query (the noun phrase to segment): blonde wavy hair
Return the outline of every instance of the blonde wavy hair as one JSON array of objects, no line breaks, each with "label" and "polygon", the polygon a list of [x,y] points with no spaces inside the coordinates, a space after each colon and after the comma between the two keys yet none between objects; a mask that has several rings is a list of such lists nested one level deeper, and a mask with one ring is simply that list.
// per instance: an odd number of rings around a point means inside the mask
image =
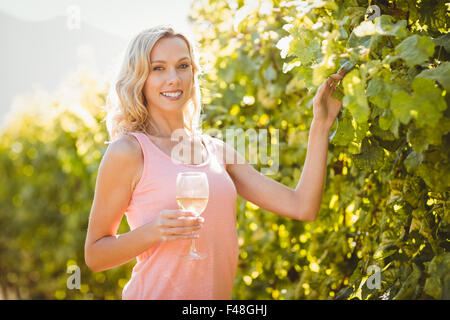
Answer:
[{"label": "blonde wavy hair", "polygon": [[105,108],[107,112],[105,121],[111,141],[105,143],[110,143],[121,135],[130,132],[139,132],[148,133],[148,124],[158,133],[157,128],[151,118],[147,107],[147,103],[143,91],[144,84],[150,72],[150,53],[155,44],[159,39],[168,38],[179,37],[185,41],[188,47],[193,69],[193,93],[190,101],[183,111],[184,122],[184,126],[188,131],[192,135],[201,133],[200,113],[202,108],[201,103],[201,94],[199,82],[199,78],[202,73],[197,52],[197,43],[187,34],[176,29],[171,25],[159,25],[155,27],[143,30],[132,39],[127,48],[124,57],[120,70],[116,78],[113,82],[106,100]]}]

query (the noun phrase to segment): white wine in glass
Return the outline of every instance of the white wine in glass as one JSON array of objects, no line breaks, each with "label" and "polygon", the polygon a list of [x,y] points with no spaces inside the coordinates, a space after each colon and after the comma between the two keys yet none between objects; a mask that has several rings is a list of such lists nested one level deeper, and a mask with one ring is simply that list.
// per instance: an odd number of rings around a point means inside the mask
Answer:
[{"label": "white wine in glass", "polygon": [[[204,172],[182,172],[177,175],[176,188],[176,200],[180,209],[193,212],[198,217],[205,209],[207,205],[209,196],[209,188],[207,176]],[[206,258],[207,255],[196,251],[194,239],[191,239],[191,243],[190,252],[186,255],[185,255],[180,258],[187,260],[200,260]]]},{"label": "white wine in glass", "polygon": [[182,209],[187,211],[191,211],[197,216],[198,216],[203,212],[206,207],[208,202],[208,198],[203,198],[177,197],[176,199],[178,206]]}]

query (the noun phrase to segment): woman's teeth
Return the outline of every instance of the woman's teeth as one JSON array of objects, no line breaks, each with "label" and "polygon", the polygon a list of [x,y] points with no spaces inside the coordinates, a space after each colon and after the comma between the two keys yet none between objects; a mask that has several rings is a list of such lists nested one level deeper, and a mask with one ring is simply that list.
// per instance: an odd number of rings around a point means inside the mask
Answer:
[{"label": "woman's teeth", "polygon": [[178,93],[163,93],[161,94],[167,97],[173,97],[175,98],[180,96],[181,94],[181,92],[176,92]]}]

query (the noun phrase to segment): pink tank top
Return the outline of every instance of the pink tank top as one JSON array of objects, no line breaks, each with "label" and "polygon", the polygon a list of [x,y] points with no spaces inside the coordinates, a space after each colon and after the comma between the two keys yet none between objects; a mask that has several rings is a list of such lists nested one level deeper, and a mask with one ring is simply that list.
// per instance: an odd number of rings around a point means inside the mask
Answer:
[{"label": "pink tank top", "polygon": [[125,212],[131,231],[151,221],[164,209],[178,209],[175,195],[176,177],[179,172],[188,171],[201,171],[207,174],[209,185],[209,198],[207,206],[202,215],[205,220],[195,244],[198,252],[208,254],[205,260],[187,261],[179,259],[180,256],[188,253],[190,248],[190,240],[179,240],[167,242],[159,242],[137,257],[137,262],[132,271],[131,278],[124,288],[122,294],[122,299],[196,300],[200,299],[209,300],[217,299],[226,300],[230,299],[238,261],[238,241],[236,223],[236,203],[237,193],[233,182],[226,170],[220,150],[213,144],[213,139],[220,140],[206,135],[200,136],[208,152],[208,157],[205,163],[197,165],[174,163],[170,157],[157,147],[146,134],[138,132],[129,133],[139,141],[144,157],[144,165],[142,175],[133,193],[128,207]]}]

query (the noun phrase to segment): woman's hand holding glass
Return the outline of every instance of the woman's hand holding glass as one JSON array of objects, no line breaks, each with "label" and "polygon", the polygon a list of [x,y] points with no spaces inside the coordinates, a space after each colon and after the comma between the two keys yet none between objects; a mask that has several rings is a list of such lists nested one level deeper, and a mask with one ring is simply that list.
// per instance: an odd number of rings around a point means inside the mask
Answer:
[{"label": "woman's hand holding glass", "polygon": [[203,225],[204,218],[199,216],[194,212],[181,210],[177,209],[178,210],[162,210],[155,220],[154,224],[158,239],[165,242],[177,240],[193,239],[198,238],[198,234],[196,232],[200,230]]}]

